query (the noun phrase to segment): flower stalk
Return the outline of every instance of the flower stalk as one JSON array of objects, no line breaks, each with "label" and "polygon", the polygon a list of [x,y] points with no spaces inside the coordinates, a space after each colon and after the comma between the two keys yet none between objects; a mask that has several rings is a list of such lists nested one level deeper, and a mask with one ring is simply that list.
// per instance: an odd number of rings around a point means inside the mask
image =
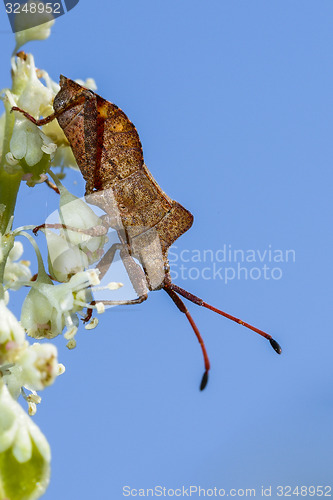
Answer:
[{"label": "flower stalk", "polygon": [[14,115],[10,112],[11,107],[9,102],[5,102],[5,123],[1,157],[0,164],[0,233],[4,234],[7,229],[10,220],[14,214],[17,196],[22,178],[22,173],[20,172],[10,174],[4,169],[6,156],[10,151],[10,142],[14,126],[15,119]]}]

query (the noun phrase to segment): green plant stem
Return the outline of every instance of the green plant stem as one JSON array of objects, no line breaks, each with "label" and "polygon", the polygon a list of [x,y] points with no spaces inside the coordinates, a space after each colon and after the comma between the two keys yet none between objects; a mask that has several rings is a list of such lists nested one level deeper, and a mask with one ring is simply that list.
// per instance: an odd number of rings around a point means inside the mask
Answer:
[{"label": "green plant stem", "polygon": [[0,204],[4,206],[4,208],[1,214],[0,225],[0,231],[3,235],[8,227],[8,225],[11,217],[13,216],[15,208],[17,196],[20,185],[22,174],[21,173],[13,174],[9,174],[2,170],[0,173]]},{"label": "green plant stem", "polygon": [[12,135],[15,119],[14,115],[10,111],[11,107],[9,103],[5,102],[6,120],[1,160],[0,165],[0,222],[0,233],[4,234],[8,226],[9,221],[14,214],[17,196],[22,176],[22,172],[19,172],[11,174],[4,169],[6,155],[10,150],[10,140]]}]

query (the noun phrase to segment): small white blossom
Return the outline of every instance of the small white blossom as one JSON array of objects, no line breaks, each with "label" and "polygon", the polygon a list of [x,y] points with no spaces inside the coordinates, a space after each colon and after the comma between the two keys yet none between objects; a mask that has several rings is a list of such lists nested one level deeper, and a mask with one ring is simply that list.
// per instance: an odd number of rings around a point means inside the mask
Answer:
[{"label": "small white blossom", "polygon": [[21,260],[16,263],[23,253],[23,246],[21,242],[15,241],[14,245],[9,254],[6,263],[4,275],[4,283],[6,287],[13,290],[17,290],[27,282],[31,280],[32,275],[29,266],[30,266],[30,262],[26,260]]},{"label": "small white blossom", "polygon": [[[12,234],[11,232],[0,235],[0,262],[4,261],[3,260],[8,258],[8,254],[9,254],[14,245],[14,241],[15,241],[13,233]],[[0,220],[1,218],[1,203],[0,205]]]},{"label": "small white blossom", "polygon": [[84,252],[77,246],[70,245],[70,243],[63,237],[50,230],[46,230],[45,232],[47,240],[48,252],[49,272],[54,278],[60,282],[67,282],[72,276],[78,272],[83,271],[89,266],[88,258]]},{"label": "small white blossom", "polygon": [[31,167],[40,162],[44,154],[52,155],[55,151],[57,146],[38,128],[31,122],[24,117],[22,118],[17,118],[10,143],[10,146],[12,157],[17,160],[21,160],[24,158],[28,166]]},{"label": "small white blossom", "polygon": [[52,384],[55,380],[59,373],[57,358],[57,349],[53,344],[47,343],[46,344],[34,343],[27,348],[20,356],[18,362],[22,370],[21,377],[21,385],[31,391],[39,391]]},{"label": "small white blossom", "polygon": [[[52,105],[54,94],[51,89],[43,84],[38,77],[33,56],[30,54],[25,54],[22,58],[22,56],[17,57],[13,62],[13,88],[16,91],[11,91],[10,94],[5,93],[11,105],[16,105],[37,119],[41,115],[46,115],[52,113],[53,108]],[[13,100],[17,103],[13,104],[12,100]],[[16,115],[23,117],[22,115]]]},{"label": "small white blossom", "polygon": [[0,300],[0,365],[12,362],[16,360],[18,353],[24,344],[25,342],[25,333],[22,327],[14,315],[7,307],[4,300]]},{"label": "small white blossom", "polygon": [[79,321],[76,313],[81,312],[84,307],[88,307],[92,300],[92,296],[90,288],[96,281],[97,273],[90,270],[74,274],[68,283],[56,285],[36,282],[32,284],[32,288],[28,294],[22,306],[21,321],[28,334],[35,338],[52,338],[62,333],[65,325],[67,329],[66,334],[72,337],[75,335]]},{"label": "small white blossom", "polygon": [[[26,173],[33,172],[35,177],[42,172],[34,172],[33,166],[37,165],[45,172],[49,166],[63,166],[78,169],[76,161],[67,139],[57,120],[53,120],[40,129],[19,112],[15,112],[15,122],[10,142],[10,153],[6,155],[7,161],[5,168],[10,173],[15,173],[21,165]],[[11,107],[17,106],[28,113],[36,119],[53,114],[53,101],[60,88],[58,84],[52,80],[46,71],[36,69],[33,56],[20,52],[16,58],[12,57],[13,90],[5,89],[3,91]],[[40,26],[16,33],[21,46],[31,35],[33,39],[36,34],[45,34]],[[88,78],[86,82],[80,81],[86,87],[95,90],[97,86],[92,78]],[[0,119],[0,136],[5,124],[5,113]],[[44,79],[46,86],[40,80]]]},{"label": "small white blossom", "polygon": [[[108,239],[105,235],[106,230],[103,225],[101,219],[85,201],[84,199],[78,198],[71,194],[63,185],[59,186],[60,194],[59,216],[61,223],[67,226],[73,227],[78,229],[78,231],[63,230],[64,238],[70,241],[71,245],[77,246],[84,251],[88,258],[90,264],[100,259],[103,253],[103,248]],[[100,233],[100,235],[93,236],[79,231],[92,230]]]},{"label": "small white blossom", "polygon": [[[57,146],[53,139],[46,134],[19,112],[15,112],[15,121],[10,140],[10,150],[6,155],[7,162],[5,166],[6,170],[11,173],[21,167],[25,173],[33,173],[36,178],[48,168],[56,150]],[[53,101],[55,93],[51,87],[42,83],[39,78],[32,55],[20,53],[18,57],[12,60],[13,90],[5,89],[4,93],[8,102],[11,107],[16,106],[25,111],[37,119],[41,116],[47,116],[53,112]],[[62,144],[64,135],[58,124],[56,124],[62,135]],[[34,168],[35,164],[39,166]]]},{"label": "small white blossom", "polygon": [[[64,226],[58,234],[48,229],[45,230],[48,248],[48,256],[49,270],[52,276],[61,282],[66,282],[74,274],[87,268],[92,264],[101,258],[104,252],[103,248],[107,241],[106,230],[102,223],[102,221],[88,205],[84,200],[76,197],[60,184],[57,178],[52,174],[55,181],[60,192],[60,205],[59,210],[53,213],[47,220],[47,224],[57,223]],[[77,228],[77,230],[71,230],[67,228]],[[91,230],[92,234],[86,234],[90,232]]]},{"label": "small white blossom", "polygon": [[12,396],[17,399],[23,386],[31,391],[42,390],[47,386],[52,384],[57,376],[63,372],[63,368],[58,366],[57,357],[57,351],[56,347],[50,344],[42,344],[36,343],[30,346],[25,339],[25,333],[21,325],[5,304],[2,299],[0,302],[0,367],[3,380],[7,385]]},{"label": "small white blossom", "polygon": [[71,328],[74,324],[78,325],[78,319],[73,311],[74,307],[74,300],[71,291],[64,289],[64,285],[58,285],[38,284],[38,286],[33,286],[24,301],[21,313],[21,322],[26,330],[28,335],[37,339],[44,338],[53,338],[62,333],[64,327]]},{"label": "small white blossom", "polygon": [[3,383],[0,392],[0,453],[11,447],[16,460],[21,463],[30,460],[32,455],[32,440],[39,450],[44,459],[50,461],[50,451],[48,443],[38,428],[26,414],[19,404],[12,398],[6,386]]}]

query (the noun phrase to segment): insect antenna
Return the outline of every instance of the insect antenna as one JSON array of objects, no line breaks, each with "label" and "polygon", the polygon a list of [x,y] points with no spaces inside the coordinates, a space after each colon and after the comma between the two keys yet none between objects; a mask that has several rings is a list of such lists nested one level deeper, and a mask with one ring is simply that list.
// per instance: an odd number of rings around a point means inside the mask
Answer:
[{"label": "insect antenna", "polygon": [[257,333],[267,339],[270,343],[273,349],[279,354],[281,354],[282,350],[278,342],[273,339],[272,336],[261,330],[247,323],[242,320],[231,315],[205,302],[201,299],[187,291],[176,285],[172,283],[168,283],[165,287],[166,291],[169,293],[170,290],[175,292],[190,301],[200,306],[202,306],[215,312]]},{"label": "insect antenna", "polygon": [[168,294],[181,312],[185,314],[200,344],[204,360],[205,370],[201,381],[200,388],[201,392],[206,386],[208,381],[208,375],[210,368],[210,363],[204,342],[198,329],[193,319],[184,303],[174,290],[169,286],[165,286],[164,289]]}]

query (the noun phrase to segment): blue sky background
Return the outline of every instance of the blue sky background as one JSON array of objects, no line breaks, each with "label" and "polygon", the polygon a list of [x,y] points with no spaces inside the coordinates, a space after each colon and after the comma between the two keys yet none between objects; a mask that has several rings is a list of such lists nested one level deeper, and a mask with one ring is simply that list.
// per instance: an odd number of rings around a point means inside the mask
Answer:
[{"label": "blue sky background", "polygon": [[[152,488],[159,484],[170,489],[197,484],[204,488],[255,488],[259,497],[262,486],[273,486],[272,498],[277,498],[275,486],[332,485],[333,434],[332,307],[332,134],[333,128],[332,1],[292,1],[170,0],[166,2],[148,0],[119,2],[81,0],[78,6],[56,22],[48,41],[30,43],[25,49],[34,53],[37,67],[46,69],[56,81],[61,73],[71,78],[95,77],[100,95],[120,106],[135,124],[142,140],[146,163],[164,191],[194,213],[194,227],[176,242],[178,256],[182,250],[217,250],[229,245],[236,249],[263,251],[268,248],[295,251],[296,262],[265,264],[282,269],[282,279],[235,279],[226,284],[220,279],[177,280],[177,284],[270,333],[280,342],[284,353],[279,357],[264,339],[211,312],[189,303],[189,308],[205,340],[212,366],[209,384],[202,394],[198,389],[204,366],[199,347],[188,323],[164,292],[151,293],[147,302],[139,306],[115,308],[106,312],[95,331],[79,331],[77,349],[68,352],[63,337],[55,340],[67,372],[46,392],[35,419],[51,443],[53,456],[51,484],[44,498],[122,499],[122,487]],[[43,187],[23,190],[15,224],[40,223],[57,205],[55,194]],[[3,8],[0,18],[2,88],[10,84],[9,58],[14,42]],[[70,174],[67,185],[76,193],[83,195],[83,182]],[[200,269],[213,263],[186,263]],[[246,268],[262,267],[263,263],[248,263]]]}]

